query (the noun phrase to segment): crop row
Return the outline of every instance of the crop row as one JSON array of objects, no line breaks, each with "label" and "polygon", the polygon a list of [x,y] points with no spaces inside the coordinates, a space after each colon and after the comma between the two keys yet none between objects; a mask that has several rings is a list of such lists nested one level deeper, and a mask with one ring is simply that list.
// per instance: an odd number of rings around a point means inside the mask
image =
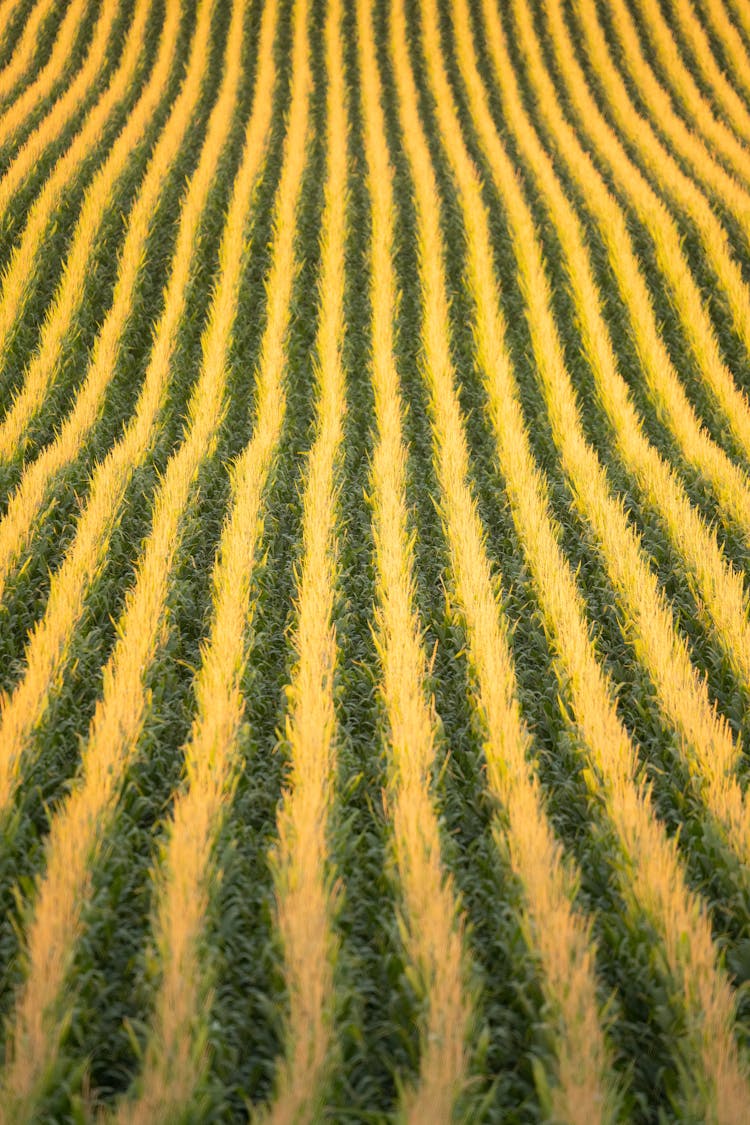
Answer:
[{"label": "crop row", "polygon": [[211,1120],[746,1121],[750,1102],[748,708],[750,701],[750,86],[750,16],[740,0],[550,1],[342,0],[0,0],[0,903],[1,1120]]}]

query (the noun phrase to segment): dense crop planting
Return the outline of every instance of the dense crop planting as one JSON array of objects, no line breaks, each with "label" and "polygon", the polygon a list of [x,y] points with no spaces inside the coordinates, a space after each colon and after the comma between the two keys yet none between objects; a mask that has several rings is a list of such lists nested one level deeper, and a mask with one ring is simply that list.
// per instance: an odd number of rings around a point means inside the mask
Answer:
[{"label": "dense crop planting", "polygon": [[0,1121],[466,1122],[750,1122],[750,7],[739,0],[0,0]]}]

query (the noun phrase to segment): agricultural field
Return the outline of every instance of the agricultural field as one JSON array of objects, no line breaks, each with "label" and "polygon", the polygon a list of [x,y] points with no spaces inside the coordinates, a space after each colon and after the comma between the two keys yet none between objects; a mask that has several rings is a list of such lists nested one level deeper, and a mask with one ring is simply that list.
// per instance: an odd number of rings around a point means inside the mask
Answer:
[{"label": "agricultural field", "polygon": [[39,1122],[581,1123],[750,1124],[750,0],[0,0],[0,1125]]}]

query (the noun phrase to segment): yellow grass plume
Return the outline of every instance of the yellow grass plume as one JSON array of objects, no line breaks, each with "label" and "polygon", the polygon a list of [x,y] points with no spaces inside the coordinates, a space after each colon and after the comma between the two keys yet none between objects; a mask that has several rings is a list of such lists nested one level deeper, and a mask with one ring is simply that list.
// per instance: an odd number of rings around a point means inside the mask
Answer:
[{"label": "yellow grass plume", "polygon": [[377,642],[382,672],[382,691],[389,728],[388,804],[392,814],[398,889],[403,901],[407,956],[421,986],[427,1010],[420,1031],[419,1075],[412,1089],[407,1089],[403,1110],[405,1121],[448,1121],[457,1098],[467,1083],[466,1041],[472,1015],[461,923],[452,882],[443,869],[439,823],[431,781],[436,764],[436,716],[426,693],[427,668],[418,614],[414,603],[413,548],[409,533],[406,499],[406,452],[402,429],[403,412],[394,357],[394,320],[397,305],[394,266],[393,193],[370,12],[365,0],[358,4],[360,68],[372,225],[371,241],[372,365],[377,432],[372,469],[372,501],[379,597],[377,624]]},{"label": "yellow grass plume", "polygon": [[556,1056],[557,1072],[551,1093],[555,1114],[568,1121],[605,1120],[610,1110],[606,1075],[607,1059],[597,1003],[593,948],[587,923],[574,911],[575,877],[564,861],[545,814],[540,787],[528,755],[530,742],[520,717],[511,658],[484,545],[482,527],[467,483],[468,452],[450,359],[447,303],[437,187],[417,108],[416,91],[408,62],[404,14],[400,3],[392,6],[391,46],[398,95],[403,144],[411,165],[419,225],[419,265],[422,288],[424,373],[429,388],[433,420],[437,473],[441,488],[441,506],[449,545],[453,580],[467,634],[468,655],[477,683],[475,702],[486,728],[485,750],[489,787],[505,808],[508,819],[507,833],[495,828],[503,850],[507,850],[525,893],[524,925],[530,945],[541,959],[546,996],[557,1017]]},{"label": "yellow grass plume", "polygon": [[[170,459],[155,500],[151,530],[138,562],[134,584],[128,592],[115,646],[104,672],[103,692],[91,722],[78,782],[52,819],[47,846],[47,867],[40,879],[26,936],[26,976],[17,996],[10,1037],[12,1046],[2,1080],[0,1105],[7,1121],[19,1121],[32,1116],[45,1076],[55,1057],[65,1016],[63,988],[81,925],[81,915],[98,846],[108,827],[129,762],[135,751],[148,708],[147,673],[168,627],[167,604],[173,567],[186,517],[195,495],[194,486],[199,468],[212,453],[223,411],[227,372],[227,355],[241,277],[244,236],[259,159],[258,120],[249,122],[244,164],[237,178],[220,249],[220,272],[203,337],[201,373],[191,396],[188,431],[183,442]],[[244,5],[236,0],[229,43],[240,48]],[[268,105],[260,105],[259,119],[264,120],[268,125]],[[198,58],[205,49],[205,42],[196,40]]]},{"label": "yellow grass plume", "polygon": [[[152,74],[108,156],[87,188],[68,250],[61,277],[54,296],[46,310],[38,344],[24,374],[23,381],[0,424],[0,461],[18,457],[27,427],[43,406],[46,393],[58,370],[66,336],[84,300],[86,279],[99,232],[118,180],[126,169],[134,149],[142,139],[163,95],[164,85],[174,61],[172,52],[179,18],[175,3],[167,5],[167,20],[158,58]],[[33,231],[40,235],[50,216],[49,206],[62,186],[63,176],[58,176],[58,184],[53,186],[57,169],[41,194],[46,205],[32,210],[32,219],[26,229],[18,258],[11,266],[9,299],[2,304],[6,325],[13,310],[13,297],[30,282],[23,250],[28,249],[28,258],[34,261],[39,248],[28,245]],[[128,43],[132,64],[137,61],[136,45],[141,44],[150,5],[142,0],[137,7]],[[186,78],[177,105],[196,104],[204,72],[200,68]],[[205,42],[210,30],[210,8],[203,7],[204,18],[198,32]],[[167,134],[161,148],[171,148],[174,157],[181,135],[175,130],[174,143]],[[87,127],[101,125],[101,101],[89,117]],[[80,145],[74,164],[84,158],[85,149]],[[141,188],[140,198],[149,193],[149,183]],[[168,121],[168,127],[176,124],[174,113]],[[132,71],[125,71],[121,78],[132,78]],[[79,139],[91,131],[84,126]],[[140,219],[136,203],[135,222]]]}]

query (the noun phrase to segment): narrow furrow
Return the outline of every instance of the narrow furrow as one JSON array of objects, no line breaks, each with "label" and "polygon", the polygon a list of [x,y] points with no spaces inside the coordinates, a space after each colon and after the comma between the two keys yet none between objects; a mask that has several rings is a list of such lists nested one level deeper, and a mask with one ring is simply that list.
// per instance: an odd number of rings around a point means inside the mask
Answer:
[{"label": "narrow furrow", "polygon": [[555,1114],[568,1121],[605,1120],[612,1109],[605,1074],[607,1063],[598,1003],[590,925],[574,909],[576,875],[564,860],[547,818],[533,760],[529,760],[530,740],[520,715],[505,622],[497,603],[482,528],[468,483],[468,451],[450,354],[446,284],[437,187],[417,107],[417,94],[408,59],[404,10],[397,2],[392,7],[391,47],[398,91],[403,144],[412,169],[419,228],[419,266],[423,306],[423,371],[429,390],[434,430],[436,469],[441,488],[440,504],[450,551],[452,574],[467,640],[467,656],[478,684],[473,700],[485,728],[485,754],[489,787],[507,816],[507,829],[498,816],[495,827],[500,851],[509,856],[525,897],[523,930],[542,967],[543,988],[554,1015],[553,1052],[557,1072],[548,1075]]},{"label": "narrow furrow", "polygon": [[[337,722],[333,700],[338,653],[335,624],[339,561],[337,480],[340,472],[346,385],[342,356],[344,333],[344,272],[348,184],[348,122],[341,39],[341,3],[331,0],[327,6],[324,33],[326,68],[326,187],[320,239],[319,316],[315,345],[316,409],[313,443],[307,456],[302,507],[302,553],[296,588],[296,611],[292,639],[295,663],[286,692],[285,740],[279,745],[286,758],[286,773],[276,819],[278,837],[271,856],[275,893],[276,925],[283,956],[282,970],[288,1007],[283,1024],[284,1056],[278,1063],[274,1094],[259,1119],[279,1123],[318,1119],[336,1046],[334,1031],[334,993],[337,944],[333,922],[335,901],[330,843],[331,816],[335,800]],[[280,250],[287,242],[285,275],[291,284],[294,211],[277,224]],[[309,60],[305,54],[303,74],[309,83]]]},{"label": "narrow furrow", "polygon": [[507,193],[516,179],[512,167],[506,167],[501,191],[508,208],[537,365],[562,468],[570,484],[580,514],[593,531],[628,624],[628,640],[652,680],[664,718],[679,733],[679,751],[689,767],[704,804],[722,833],[725,849],[745,862],[750,854],[750,814],[735,773],[742,753],[726,722],[710,702],[706,683],[691,663],[688,646],[676,628],[673,611],[668,604],[620,500],[612,496],[605,472],[596,454],[584,439],[578,404],[566,370],[559,335],[550,310],[551,298],[549,283],[536,240],[532,216],[520,196]]},{"label": "narrow furrow", "polygon": [[[7,207],[49,149],[60,137],[76,118],[95,90],[109,56],[113,50],[112,31],[121,10],[114,3],[104,3],[101,8],[83,63],[72,81],[52,103],[43,118],[27,137],[0,178],[0,215],[5,215]],[[142,38],[145,25],[139,24]],[[138,24],[138,16],[134,13],[133,21]]]},{"label": "narrow furrow", "polygon": [[[547,630],[561,666],[559,679],[566,684],[573,712],[570,721],[578,733],[595,779],[590,782],[591,793],[601,803],[618,839],[617,875],[637,927],[649,918],[664,943],[665,960],[674,985],[674,1002],[686,1012],[685,1040],[678,1048],[685,1102],[706,1119],[741,1122],[750,1087],[733,1042],[734,998],[712,942],[709,920],[699,900],[688,891],[676,848],[655,816],[648,791],[637,781],[638,756],[616,711],[614,686],[599,665],[573,571],[562,553],[550,511],[546,482],[535,464],[523,420],[517,387],[504,343],[505,328],[493,292],[496,286],[490,252],[489,222],[482,202],[479,176],[460,142],[459,124],[455,111],[449,113],[452,95],[445,75],[435,74],[433,91],[442,133],[462,192],[472,266],[469,282],[476,308],[477,356],[486,384],[500,467],[505,479],[515,522],[535,582]],[[510,211],[520,189],[513,182],[513,170],[494,127],[473,53],[466,0],[453,0],[456,51],[480,141],[496,174],[496,185]],[[426,54],[434,71],[440,45],[436,23],[425,16]],[[711,1029],[704,1021],[711,1012]]]},{"label": "narrow furrow", "polygon": [[450,1120],[453,1107],[467,1086],[468,1068],[466,1041],[472,1017],[463,926],[453,885],[442,860],[441,832],[432,779],[437,768],[438,724],[426,690],[427,663],[414,593],[414,563],[406,496],[407,451],[403,436],[403,407],[394,355],[394,324],[397,308],[394,263],[393,175],[388,155],[370,13],[364,0],[358,4],[358,38],[368,179],[371,201],[371,359],[378,435],[372,462],[372,504],[378,585],[377,642],[389,736],[388,802],[392,818],[399,895],[403,898],[407,958],[420,988],[426,1011],[421,1027],[419,1073],[412,1089],[407,1086],[402,1097],[403,1118],[410,1122]]},{"label": "narrow furrow", "polygon": [[[12,55],[7,64],[0,72],[0,99],[4,100],[13,94],[15,88],[33,67],[44,25],[55,5],[55,0],[37,0],[27,19],[22,32],[16,44]],[[5,5],[12,8],[12,0]]]},{"label": "narrow furrow", "polygon": [[[147,244],[153,221],[169,175],[194,116],[206,76],[208,57],[199,45],[209,32],[211,5],[204,5],[196,31],[196,65],[188,66],[187,75],[151,155],[147,169],[127,219],[112,301],[96,339],[80,386],[69,414],[59,421],[55,438],[24,469],[0,524],[0,602],[10,573],[30,542],[37,519],[56,476],[79,455],[91,429],[101,415],[104,400],[116,370],[124,335],[132,313],[133,298],[146,262]],[[45,323],[40,348],[31,365],[24,388],[0,427],[0,461],[3,451],[18,457],[23,429],[33,415],[34,401],[41,410],[43,392],[59,366],[66,333],[70,332],[77,302],[80,306],[85,275],[85,258],[76,271],[68,271]],[[198,225],[217,160],[232,117],[231,111],[222,110],[223,118],[214,114],[214,131],[204,147],[209,163],[187,195],[172,274],[190,259]],[[133,135],[142,123],[130,120],[133,128],[128,127],[117,141],[118,155],[126,165]],[[161,91],[162,68],[158,66],[144,96],[151,102]],[[236,81],[223,87],[224,105],[234,106]],[[172,27],[176,27],[178,4],[172,6]],[[81,241],[89,236],[90,230],[80,226]],[[171,35],[165,37],[165,54],[171,44]],[[15,430],[16,451],[9,435]],[[79,240],[75,240],[73,254],[77,253]],[[187,276],[181,273],[183,286]],[[3,436],[9,439],[3,448]]]},{"label": "narrow furrow", "polygon": [[[174,64],[173,50],[179,23],[179,7],[175,0],[168,4],[159,52],[151,75],[107,157],[87,188],[66,254],[61,277],[53,297],[45,312],[37,346],[22,376],[22,381],[0,423],[0,463],[19,459],[26,449],[28,429],[45,406],[45,399],[59,372],[66,338],[75,328],[76,317],[85,301],[87,276],[100,232],[108,211],[115,201],[118,182],[127,173],[133,153],[145,136],[164,96],[164,88]],[[206,52],[198,56],[198,65],[189,68],[173,113],[169,117],[150,167],[167,151],[173,160],[200,92],[206,71]],[[149,14],[150,0],[140,0],[128,43],[133,53],[133,63],[137,60],[136,45],[140,44]],[[142,220],[139,211],[153,201],[156,191],[153,175],[147,174],[131,213],[136,224]],[[202,18],[195,34],[205,43],[209,37],[214,4],[204,3],[201,7]],[[11,301],[1,307],[10,314]],[[47,181],[41,197],[46,194],[51,181]],[[174,138],[166,131],[174,127]],[[182,132],[178,127],[182,116]]]},{"label": "narrow furrow", "polygon": [[[629,233],[626,217],[561,112],[551,107],[551,88],[548,77],[542,88],[558,148],[567,170],[585,192],[587,208],[593,213],[606,245],[613,271],[632,328],[631,334],[645,382],[659,420],[668,427],[687,463],[710,485],[719,504],[719,513],[728,529],[737,529],[750,547],[750,480],[715,441],[711,439],[693,409],[662,338],[646,280]],[[592,297],[585,300],[585,316],[594,315],[599,303],[590,287],[591,265],[583,227],[523,104],[501,23],[493,9],[485,4],[483,32],[492,62],[496,88],[502,100],[504,117],[522,156],[532,170],[564,250],[573,288]],[[598,329],[593,340],[600,339]]]},{"label": "narrow furrow", "polygon": [[[746,142],[750,143],[750,107],[745,99],[750,97],[750,82],[744,65],[731,74],[731,81],[713,54],[709,39],[690,5],[683,0],[675,0],[670,6],[672,16],[689,48],[691,57],[704,79],[713,90],[716,100],[732,127]],[[744,90],[744,100],[733,82]]]},{"label": "narrow furrow", "polygon": [[[1,1105],[7,1121],[31,1120],[52,1070],[73,999],[66,994],[66,979],[81,931],[93,864],[112,820],[128,767],[134,757],[149,708],[149,670],[169,631],[169,601],[183,532],[197,496],[196,484],[201,471],[213,455],[224,412],[228,366],[228,353],[242,273],[243,246],[262,149],[270,118],[270,89],[259,82],[247,131],[243,161],[235,182],[222,240],[220,268],[203,337],[201,371],[191,397],[188,426],[182,443],[170,458],[154,502],[152,525],[137,563],[135,579],[126,596],[125,607],[117,628],[117,641],[103,674],[103,687],[83,750],[79,777],[72,790],[53,815],[46,850],[46,867],[37,884],[25,931],[25,978],[18,993],[11,1024],[9,1057],[3,1074]],[[226,49],[238,55],[241,50],[244,4],[236,0]],[[265,80],[273,71],[267,60]],[[77,540],[65,563],[74,557]]]},{"label": "narrow furrow", "polygon": [[[23,678],[0,708],[0,733],[6,752],[0,764],[0,816],[9,808],[21,778],[24,756],[39,753],[35,736],[54,694],[58,691],[75,633],[85,616],[86,599],[100,569],[104,566],[107,550],[135,469],[146,460],[155,440],[155,433],[167,390],[180,322],[185,312],[186,291],[194,261],[198,222],[219,152],[206,145],[187,195],[162,314],[155,330],[148,367],[134,413],[122,437],[93,472],[89,496],[77,526],[75,539],[59,570],[53,575],[46,612],[28,640]],[[263,97],[247,126],[254,149],[244,173],[253,183],[262,161],[271,119],[268,88],[260,87]],[[226,125],[221,116],[227,104],[220,95],[209,125],[208,140],[220,147]],[[193,64],[201,67],[205,43],[195,39]]]},{"label": "narrow furrow", "polygon": [[[7,144],[23,127],[26,121],[65,76],[71,64],[71,56],[92,9],[91,0],[71,0],[61,21],[50,56],[44,66],[36,72],[31,83],[0,112],[0,147]],[[100,9],[98,23],[107,18]]]},{"label": "narrow furrow", "polygon": [[[686,339],[694,355],[698,371],[711,398],[721,412],[746,462],[750,464],[750,407],[722,356],[720,345],[698,287],[690,271],[682,246],[677,225],[667,208],[626,153],[620,141],[600,113],[580,67],[558,0],[552,0],[548,9],[550,42],[576,111],[582,133],[589,136],[653,240],[659,267],[667,282]],[[737,334],[750,355],[750,299],[737,262],[728,247],[726,233],[697,187],[679,170],[667,151],[656,141],[646,121],[637,127],[625,101],[618,111],[638,147],[642,141],[652,150],[654,173],[667,178],[701,231],[707,255],[726,294]],[[529,76],[533,85],[547,89],[536,101],[543,118],[555,117],[560,107],[549,81],[527,4],[515,0],[513,8],[525,55],[530,59]],[[600,77],[612,79],[611,68]],[[549,130],[554,144],[554,125]]]}]

